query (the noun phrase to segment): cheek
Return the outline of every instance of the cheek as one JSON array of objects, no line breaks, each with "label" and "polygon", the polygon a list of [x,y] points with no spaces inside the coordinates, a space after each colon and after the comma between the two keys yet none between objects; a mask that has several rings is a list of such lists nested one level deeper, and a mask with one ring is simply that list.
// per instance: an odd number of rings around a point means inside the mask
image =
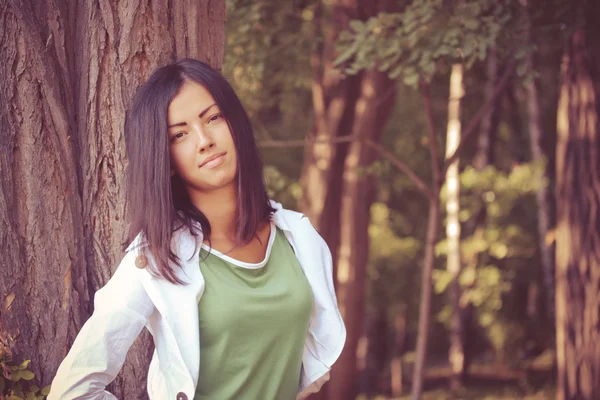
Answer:
[{"label": "cheek", "polygon": [[172,174],[176,173],[181,174],[182,172],[185,173],[186,167],[189,168],[190,163],[193,163],[193,158],[182,149],[178,149],[175,151],[170,151],[170,165]]}]

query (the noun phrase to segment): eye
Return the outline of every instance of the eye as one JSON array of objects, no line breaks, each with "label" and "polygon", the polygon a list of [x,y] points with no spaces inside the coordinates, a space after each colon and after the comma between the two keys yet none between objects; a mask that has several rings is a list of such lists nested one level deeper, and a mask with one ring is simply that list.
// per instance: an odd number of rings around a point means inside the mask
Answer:
[{"label": "eye", "polygon": [[171,136],[170,141],[172,142],[182,138],[185,134],[184,132],[178,132]]},{"label": "eye", "polygon": [[216,122],[217,121],[222,119],[223,118],[222,114],[219,113],[212,116],[208,119],[208,123]]}]

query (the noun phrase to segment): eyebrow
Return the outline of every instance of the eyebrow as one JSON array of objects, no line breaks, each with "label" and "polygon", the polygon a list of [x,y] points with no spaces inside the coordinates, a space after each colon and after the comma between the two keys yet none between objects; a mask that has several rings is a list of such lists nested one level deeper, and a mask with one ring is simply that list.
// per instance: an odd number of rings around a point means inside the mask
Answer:
[{"label": "eyebrow", "polygon": [[[214,103],[213,104],[209,106],[199,113],[199,118],[201,118],[213,107],[217,105],[218,104]],[[188,124],[185,122],[180,122],[170,125],[168,125],[168,128],[183,126],[184,126]]]}]

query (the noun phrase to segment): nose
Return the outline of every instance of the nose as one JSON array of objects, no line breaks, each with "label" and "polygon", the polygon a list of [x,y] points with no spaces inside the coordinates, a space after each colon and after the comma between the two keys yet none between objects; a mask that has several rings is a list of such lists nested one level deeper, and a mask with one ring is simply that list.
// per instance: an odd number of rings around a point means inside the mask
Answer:
[{"label": "nose", "polygon": [[200,126],[196,126],[195,128],[198,140],[197,143],[197,150],[199,153],[203,153],[207,150],[212,148],[216,145],[212,136],[212,135]]}]

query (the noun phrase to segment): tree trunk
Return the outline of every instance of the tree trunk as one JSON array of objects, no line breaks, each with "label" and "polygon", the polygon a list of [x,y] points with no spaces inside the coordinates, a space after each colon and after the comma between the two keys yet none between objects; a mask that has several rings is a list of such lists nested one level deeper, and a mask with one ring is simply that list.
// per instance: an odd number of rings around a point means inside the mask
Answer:
[{"label": "tree trunk", "polygon": [[[333,400],[355,399],[357,392],[356,349],[360,338],[363,334],[366,281],[366,274],[369,252],[368,228],[370,223],[370,210],[374,197],[375,181],[372,176],[361,173],[360,169],[368,166],[377,158],[377,154],[363,142],[356,141],[351,143],[345,162],[343,177],[343,187],[340,217],[340,244],[338,250],[337,285],[337,296],[347,329],[347,341],[341,356],[332,371],[332,378],[328,397]],[[394,102],[394,82],[389,79],[385,73],[374,71],[366,71],[362,80],[360,96],[356,104],[354,123],[352,134],[379,143],[385,123]]]},{"label": "tree trunk", "polygon": [[[449,291],[452,309],[450,336],[449,360],[452,372],[450,382],[451,390],[458,390],[462,385],[464,366],[464,351],[462,339],[464,331],[460,301],[462,291],[460,286],[459,277],[461,270],[460,237],[460,223],[459,219],[460,205],[459,201],[460,187],[458,158],[448,166],[446,173],[446,208],[447,266],[450,277]],[[448,106],[448,120],[446,146],[446,157],[452,156],[456,150],[460,141],[461,131],[460,111],[461,101],[464,94],[463,83],[463,64],[453,64],[450,80],[450,96]]]},{"label": "tree trunk", "polygon": [[310,137],[321,142],[309,142],[305,148],[305,158],[301,180],[304,191],[298,208],[312,221],[331,249],[339,304],[347,329],[347,341],[340,359],[333,368],[330,383],[313,399],[350,399],[357,392],[357,375],[356,354],[358,342],[363,332],[366,268],[368,260],[368,228],[374,187],[370,180],[361,176],[357,169],[368,165],[376,158],[364,143],[334,143],[343,136],[356,135],[378,142],[394,98],[394,85],[384,74],[373,71],[367,71],[344,78],[333,70],[333,61],[336,56],[334,43],[339,33],[348,28],[351,19],[364,19],[383,10],[384,1],[373,2],[362,0],[335,0],[330,3],[328,12],[324,12],[322,3],[318,3],[315,14],[315,38],[323,36],[321,29],[323,15],[328,15],[333,19],[321,45],[316,46],[311,58],[313,73],[313,102],[315,121]]},{"label": "tree trunk", "polygon": [[578,29],[568,41],[562,62],[561,77],[561,90],[558,110],[557,125],[558,132],[556,173],[557,181],[556,193],[557,205],[556,252],[556,314],[558,374],[557,399],[600,399],[600,212],[600,58],[596,39],[600,33],[594,18],[600,10],[596,2],[591,2],[585,14],[589,19],[589,30]]},{"label": "tree trunk", "polygon": [[[0,7],[3,32],[0,38],[0,104],[0,148],[0,244],[3,255],[0,271],[0,300],[4,300],[0,322],[10,332],[19,334],[16,357],[32,359],[32,365],[41,383],[49,383],[77,333],[91,312],[93,293],[107,282],[122,255],[121,246],[125,237],[123,184],[126,161],[123,128],[125,112],[136,89],[156,66],[184,57],[195,57],[219,69],[223,58],[225,9],[224,1],[203,1],[193,4],[181,1],[133,2],[106,1],[57,1],[42,5],[31,2],[3,2]],[[151,344],[147,333],[132,347],[126,363],[112,390],[120,398],[143,398]]]},{"label": "tree trunk", "polygon": [[392,351],[392,358],[390,367],[391,383],[391,393],[393,397],[398,397],[402,394],[403,388],[403,374],[402,357],[405,351],[406,333],[406,312],[403,308],[395,311],[394,328],[394,343]]},{"label": "tree trunk", "polygon": [[[494,144],[496,140],[500,115],[501,97],[492,101],[492,106],[483,118],[477,144],[477,151],[473,159],[473,165],[478,171],[494,163]],[[471,301],[465,304],[461,304],[461,315],[463,327],[463,335],[462,340],[464,352],[463,383],[467,378],[470,365],[473,359],[476,341],[475,312],[475,307]],[[487,79],[484,90],[486,103],[492,99],[498,80],[498,55],[496,49],[491,48],[486,63],[486,73]],[[485,224],[487,211],[484,203],[481,208],[465,226],[467,235],[471,235],[477,240],[484,240]],[[480,262],[480,252],[474,252],[464,263],[464,269],[472,272],[470,281],[464,283],[464,290],[471,290],[476,286],[475,272]],[[478,197],[483,195],[479,192]]]},{"label": "tree trunk", "polygon": [[[493,149],[498,127],[500,112],[500,99],[496,99],[490,109],[482,119],[481,126],[481,131],[478,138],[477,148],[477,152],[473,160],[473,164],[476,169],[480,170],[493,163],[494,155]],[[486,102],[493,97],[498,78],[498,55],[494,48],[490,49],[486,63],[486,73],[487,79],[484,90]]]},{"label": "tree trunk", "polygon": [[354,110],[360,89],[361,74],[344,78],[338,73],[333,71],[333,62],[335,58],[334,44],[340,32],[347,29],[351,20],[358,18],[357,11],[358,3],[354,1],[336,0],[331,3],[329,14],[333,16],[330,30],[324,35],[321,29],[324,10],[320,1],[316,6],[314,20],[315,29],[314,34],[317,43],[311,56],[311,64],[313,72],[312,94],[315,121],[309,136],[319,142],[308,142],[305,148],[304,164],[301,179],[303,194],[298,207],[310,220],[331,248],[335,275],[337,264],[337,254],[335,250],[339,244],[339,224],[342,187],[342,177],[345,159],[348,149],[348,143],[337,144],[332,142],[322,142],[350,135],[354,119]]},{"label": "tree trunk", "polygon": [[[544,291],[546,295],[545,309],[548,319],[552,320],[554,316],[554,268],[553,245],[547,241],[548,234],[551,222],[549,199],[549,190],[548,186],[543,186],[536,192],[538,240],[541,256],[541,263],[544,286]],[[542,134],[541,127],[541,118],[537,83],[533,75],[535,71],[533,54],[529,53],[526,58],[527,73],[531,74],[531,81],[526,85],[527,95],[528,127],[529,132],[532,161],[546,166],[547,159],[541,145]],[[534,44],[532,39],[530,29],[527,33],[530,44]],[[523,11],[528,19],[527,9]],[[525,6],[527,6],[526,0],[522,0]]]},{"label": "tree trunk", "polygon": [[435,244],[437,240],[440,218],[439,190],[436,190],[429,204],[428,223],[425,247],[425,255],[421,281],[421,294],[416,350],[417,357],[415,363],[411,393],[412,400],[421,400],[422,396],[424,378],[426,354],[430,320],[431,304],[432,282],[432,273],[434,265],[435,255]]}]

